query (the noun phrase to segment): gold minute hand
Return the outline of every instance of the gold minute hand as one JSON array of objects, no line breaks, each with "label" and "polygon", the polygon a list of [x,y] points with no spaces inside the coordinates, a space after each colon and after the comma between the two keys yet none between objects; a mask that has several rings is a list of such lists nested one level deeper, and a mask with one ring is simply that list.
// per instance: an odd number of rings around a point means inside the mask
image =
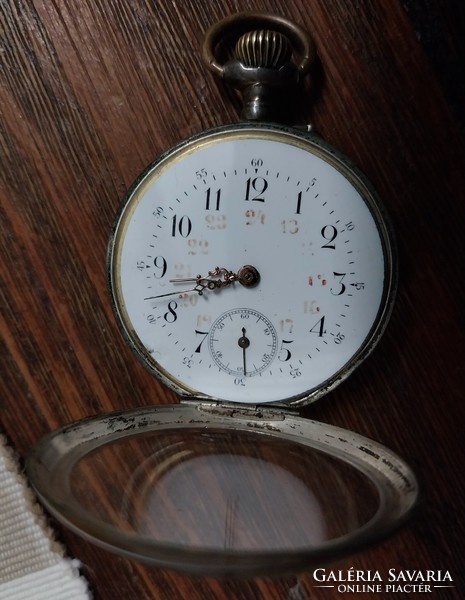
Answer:
[{"label": "gold minute hand", "polygon": [[[206,277],[199,275],[193,278],[176,278],[168,280],[172,283],[181,283],[196,282],[195,287],[182,291],[174,291],[144,298],[144,300],[151,300],[175,295],[179,295],[196,291],[201,296],[206,288],[211,290],[224,288],[236,281],[247,287],[251,287],[256,285],[260,278],[258,271],[250,265],[246,265],[239,270],[237,274],[224,268],[217,267],[208,273]],[[219,275],[223,278],[215,279],[211,279]]]}]

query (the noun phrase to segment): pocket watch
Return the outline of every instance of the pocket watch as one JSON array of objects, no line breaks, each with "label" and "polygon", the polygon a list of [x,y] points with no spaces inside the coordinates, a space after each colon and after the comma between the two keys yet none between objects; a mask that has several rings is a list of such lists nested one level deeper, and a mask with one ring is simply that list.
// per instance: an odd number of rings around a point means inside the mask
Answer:
[{"label": "pocket watch", "polygon": [[283,124],[286,101],[308,71],[316,55],[311,37],[300,27],[280,17],[243,12],[220,21],[205,34],[202,57],[209,68],[240,92],[244,104],[241,122],[204,131],[174,146],[149,165],[128,191],[112,227],[108,255],[108,285],[113,308],[124,337],[144,367],[181,397],[179,405],[157,405],[96,417],[67,426],[40,441],[28,460],[28,473],[37,492],[54,515],[82,535],[111,550],[160,566],[206,575],[250,576],[294,572],[343,557],[389,534],[408,518],[416,502],[419,487],[408,465],[388,449],[357,434],[300,417],[297,411],[339,385],[370,353],[384,331],[393,306],[397,278],[395,248],[387,214],[368,180],[345,158],[310,130]]}]

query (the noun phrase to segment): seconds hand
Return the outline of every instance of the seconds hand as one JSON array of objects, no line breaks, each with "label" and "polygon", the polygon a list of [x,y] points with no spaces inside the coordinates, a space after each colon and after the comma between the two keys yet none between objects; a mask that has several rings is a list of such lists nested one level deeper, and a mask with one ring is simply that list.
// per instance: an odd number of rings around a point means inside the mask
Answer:
[{"label": "seconds hand", "polygon": [[246,368],[246,350],[250,345],[250,341],[246,336],[246,330],[243,326],[242,331],[242,335],[238,340],[238,344],[242,349],[243,361],[243,365],[244,375],[245,377],[247,373]]}]

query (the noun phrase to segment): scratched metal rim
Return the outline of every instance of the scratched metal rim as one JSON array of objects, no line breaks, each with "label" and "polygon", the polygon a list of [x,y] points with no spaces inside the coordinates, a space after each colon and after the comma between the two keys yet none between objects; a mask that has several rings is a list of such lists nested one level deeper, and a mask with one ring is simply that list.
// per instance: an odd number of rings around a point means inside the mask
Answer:
[{"label": "scratched metal rim", "polygon": [[[406,522],[418,502],[419,488],[415,475],[407,464],[394,453],[380,444],[352,432],[265,407],[253,410],[239,406],[223,406],[213,403],[164,405],[108,414],[74,423],[52,433],[41,440],[28,457],[26,466],[29,479],[43,503],[58,520],[81,536],[114,553],[135,559],[159,568],[171,569],[197,575],[220,577],[251,577],[294,573],[313,568],[352,554],[367,546],[382,540]],[[195,429],[204,431],[243,432],[257,436],[257,443],[265,436],[295,443],[310,447],[348,464],[374,484],[379,494],[379,506],[374,516],[359,528],[348,534],[297,550],[246,551],[195,549],[186,546],[158,541],[148,536],[126,531],[100,520],[83,509],[71,492],[70,479],[73,468],[81,460],[97,449],[128,436],[142,436],[152,432],[171,431],[190,431]]]}]

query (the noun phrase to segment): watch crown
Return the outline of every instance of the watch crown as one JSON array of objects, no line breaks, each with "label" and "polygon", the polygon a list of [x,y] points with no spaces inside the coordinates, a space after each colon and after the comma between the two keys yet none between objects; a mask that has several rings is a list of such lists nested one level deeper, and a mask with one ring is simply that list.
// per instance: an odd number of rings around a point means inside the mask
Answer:
[{"label": "watch crown", "polygon": [[[241,94],[243,103],[241,118],[250,121],[288,121],[290,115],[294,112],[290,105],[290,101],[293,97],[295,87],[308,72],[315,57],[315,46],[309,34],[298,25],[281,17],[253,12],[245,12],[227,17],[210,28],[206,33],[202,50],[203,60],[211,70],[221,77]],[[219,48],[225,62],[219,62],[215,54]]]},{"label": "watch crown", "polygon": [[286,36],[278,32],[269,30],[255,30],[242,35],[238,40],[235,47],[235,56],[245,67],[260,68],[273,68],[278,69],[288,62],[292,55],[293,50],[290,42]]}]

